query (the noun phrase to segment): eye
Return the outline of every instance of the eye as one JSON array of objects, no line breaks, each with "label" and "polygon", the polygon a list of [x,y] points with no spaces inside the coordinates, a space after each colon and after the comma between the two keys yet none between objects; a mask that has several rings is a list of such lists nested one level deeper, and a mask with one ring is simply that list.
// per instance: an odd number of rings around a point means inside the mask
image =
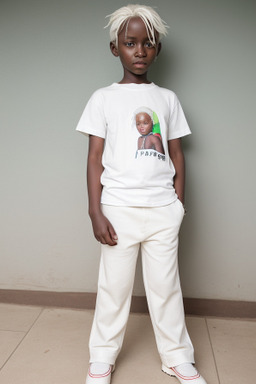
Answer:
[{"label": "eye", "polygon": [[128,47],[133,47],[135,44],[132,42],[125,42],[125,45]]},{"label": "eye", "polygon": [[154,47],[153,46],[152,42],[151,44],[150,41],[148,41],[145,43],[145,47],[150,48]]},{"label": "eye", "polygon": [[149,41],[148,40],[145,44],[146,47],[148,48],[152,48],[155,46]]}]

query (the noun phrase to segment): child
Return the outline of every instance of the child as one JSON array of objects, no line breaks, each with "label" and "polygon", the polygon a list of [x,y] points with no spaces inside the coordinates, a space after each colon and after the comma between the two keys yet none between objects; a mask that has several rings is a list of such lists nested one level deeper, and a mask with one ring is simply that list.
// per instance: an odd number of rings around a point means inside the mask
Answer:
[{"label": "child", "polygon": [[[90,364],[85,384],[109,384],[116,360],[121,348],[129,312],[136,264],[139,247],[141,248],[144,282],[151,319],[162,364],[162,370],[169,375],[176,377],[180,383],[207,384],[193,366],[194,360],[193,348],[185,325],[183,305],[177,265],[178,235],[184,212],[184,158],[181,145],[181,137],[191,134],[176,94],[151,82],[147,78],[148,69],[161,51],[161,37],[167,34],[166,25],[151,7],[138,5],[130,5],[119,9],[110,16],[110,48],[113,55],[120,58],[124,73],[121,81],[100,89],[93,94],[88,103],[77,126],[77,130],[89,135],[89,147],[87,176],[88,182],[89,212],[95,237],[101,244],[101,256],[96,309],[90,337]],[[144,105],[157,113],[161,129],[162,143],[165,154],[170,154],[164,158],[156,156],[133,156],[137,149],[137,132],[132,128],[135,111]]]},{"label": "child", "polygon": [[137,129],[141,135],[138,139],[138,150],[152,149],[163,154],[164,154],[164,150],[161,139],[161,136],[153,134],[153,127],[154,123],[153,118],[153,113],[150,109],[145,107],[146,108],[141,108],[138,110],[136,112],[135,120]]}]

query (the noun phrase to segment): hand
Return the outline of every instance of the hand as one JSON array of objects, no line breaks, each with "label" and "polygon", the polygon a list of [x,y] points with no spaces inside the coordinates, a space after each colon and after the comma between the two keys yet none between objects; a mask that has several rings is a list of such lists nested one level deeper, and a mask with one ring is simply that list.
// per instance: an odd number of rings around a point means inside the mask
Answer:
[{"label": "hand", "polygon": [[184,207],[184,198],[180,198],[178,195],[178,198]]},{"label": "hand", "polygon": [[92,224],[95,238],[102,244],[107,244],[111,246],[113,246],[117,244],[117,242],[118,238],[114,229],[112,225],[109,221],[102,213],[98,213],[98,214],[91,217]]}]

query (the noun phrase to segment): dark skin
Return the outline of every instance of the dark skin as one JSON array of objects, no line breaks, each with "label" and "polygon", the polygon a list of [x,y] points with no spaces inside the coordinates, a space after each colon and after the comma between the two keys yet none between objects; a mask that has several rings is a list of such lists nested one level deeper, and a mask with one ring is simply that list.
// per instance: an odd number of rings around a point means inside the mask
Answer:
[{"label": "dark skin", "polygon": [[[123,77],[119,84],[135,83],[139,84],[152,82],[148,80],[148,70],[161,50],[161,45],[158,40],[158,35],[156,32],[156,45],[151,44],[143,21],[139,17],[130,19],[128,26],[124,25],[118,36],[118,44],[111,42],[110,47],[112,53],[115,57],[119,57],[123,67]],[[104,148],[104,139],[96,136],[90,136],[89,141],[89,149],[87,167],[87,179],[89,203],[89,215],[91,219],[95,238],[101,243],[113,246],[117,244],[118,238],[114,228],[107,218],[103,215],[100,204],[102,188],[100,178],[103,171],[102,160],[102,156]],[[173,163],[176,170],[176,174],[174,180],[174,187],[180,201],[184,204],[185,167],[185,163],[181,143],[181,139],[168,140],[168,147],[169,155]]]},{"label": "dark skin", "polygon": [[120,84],[131,83],[135,83],[139,84],[144,83],[150,83],[147,77],[148,70],[151,65],[160,52],[161,48],[161,44],[158,40],[158,35],[156,32],[156,44],[155,46],[150,42],[144,23],[138,16],[129,20],[128,23],[128,29],[125,24],[118,36],[118,44],[111,42],[110,47],[112,53],[115,57],[119,57],[123,67],[124,74]]},{"label": "dark skin", "polygon": [[152,135],[145,138],[143,137],[139,137],[138,140],[138,149],[142,149],[143,142],[144,140],[144,149],[151,149],[155,150],[160,153],[164,154],[164,151],[162,143],[160,138],[156,136]]}]

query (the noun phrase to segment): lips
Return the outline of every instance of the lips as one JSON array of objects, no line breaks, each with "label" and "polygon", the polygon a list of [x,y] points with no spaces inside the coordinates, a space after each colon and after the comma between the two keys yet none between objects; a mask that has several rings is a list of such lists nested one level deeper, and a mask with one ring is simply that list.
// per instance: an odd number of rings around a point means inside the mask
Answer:
[{"label": "lips", "polygon": [[142,61],[137,61],[133,64],[136,66],[140,67],[144,67],[148,64],[146,62]]},{"label": "lips", "polygon": [[147,130],[144,128],[139,128],[139,132],[143,135],[145,134]]}]

